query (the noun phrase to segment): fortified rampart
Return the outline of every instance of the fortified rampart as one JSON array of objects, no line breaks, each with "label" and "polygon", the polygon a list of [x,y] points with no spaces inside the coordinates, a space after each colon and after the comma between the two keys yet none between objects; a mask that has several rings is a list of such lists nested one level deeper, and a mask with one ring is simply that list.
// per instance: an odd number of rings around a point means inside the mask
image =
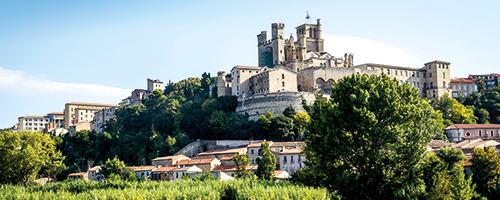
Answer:
[{"label": "fortified rampart", "polygon": [[265,115],[268,111],[273,113],[273,115],[281,115],[286,108],[290,106],[294,108],[296,112],[305,111],[302,104],[302,97],[306,100],[308,104],[313,104],[316,96],[312,93],[306,92],[278,92],[276,93],[272,93],[256,95],[246,98],[239,98],[238,103],[238,107],[236,108],[236,112],[242,114],[248,113],[249,117],[249,120],[257,120],[261,115]]}]

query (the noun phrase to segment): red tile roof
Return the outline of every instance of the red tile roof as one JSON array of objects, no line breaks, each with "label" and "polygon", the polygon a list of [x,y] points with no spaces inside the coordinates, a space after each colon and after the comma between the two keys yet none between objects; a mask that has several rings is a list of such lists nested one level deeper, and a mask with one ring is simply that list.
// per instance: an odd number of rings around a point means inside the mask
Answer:
[{"label": "red tile roof", "polygon": [[477,81],[473,79],[463,78],[459,78],[461,79],[451,79],[450,82],[453,83],[476,83]]},{"label": "red tile roof", "polygon": [[153,170],[153,172],[166,172],[173,171],[179,168],[175,166],[170,166],[172,167],[161,167],[157,169]]},{"label": "red tile roof", "polygon": [[185,160],[181,160],[174,164],[175,165],[191,165],[204,164],[208,164],[210,163],[215,159],[217,158],[209,158],[207,159],[199,159]]},{"label": "red tile roof", "polygon": [[[261,147],[261,144],[264,142],[255,142],[253,143],[252,143],[247,146],[248,148]],[[266,141],[266,143],[270,144],[270,146],[274,143],[271,141]]]},{"label": "red tile roof", "polygon": [[157,168],[157,166],[130,166],[130,168],[132,168],[135,172],[140,171],[150,171]]},{"label": "red tile roof", "polygon": [[[237,170],[235,165],[226,165],[224,166],[217,166],[212,169],[212,171],[235,171]],[[256,165],[252,166],[248,166],[247,168],[253,170],[253,169],[257,169],[258,166]]]},{"label": "red tile roof", "polygon": [[65,113],[61,112],[52,112],[50,113],[46,114],[48,115],[62,115]]},{"label": "red tile roof", "polygon": [[167,160],[175,158],[177,158],[190,159],[190,158],[184,155],[175,155],[173,156],[159,157],[151,160],[154,160],[152,161],[161,160]]},{"label": "red tile roof", "polygon": [[500,129],[500,124],[454,124],[445,128],[445,130],[456,129]]},{"label": "red tile roof", "polygon": [[219,160],[222,161],[226,161],[231,160],[234,158],[231,156],[227,156],[223,157]]}]

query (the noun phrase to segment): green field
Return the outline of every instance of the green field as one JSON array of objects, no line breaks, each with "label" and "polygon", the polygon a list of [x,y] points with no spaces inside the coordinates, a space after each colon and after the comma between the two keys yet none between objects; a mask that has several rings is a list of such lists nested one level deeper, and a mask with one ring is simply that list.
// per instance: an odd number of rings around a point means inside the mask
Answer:
[{"label": "green field", "polygon": [[115,181],[100,182],[82,181],[51,183],[41,186],[31,186],[27,187],[11,185],[2,185],[0,188],[0,199],[97,199],[192,199],[297,199],[337,199],[335,195],[322,188],[315,188],[303,186],[299,186],[286,182],[276,183],[272,181],[254,180],[253,179],[243,180],[237,180],[222,182],[218,180],[200,181],[188,180],[165,182],[137,182]]}]

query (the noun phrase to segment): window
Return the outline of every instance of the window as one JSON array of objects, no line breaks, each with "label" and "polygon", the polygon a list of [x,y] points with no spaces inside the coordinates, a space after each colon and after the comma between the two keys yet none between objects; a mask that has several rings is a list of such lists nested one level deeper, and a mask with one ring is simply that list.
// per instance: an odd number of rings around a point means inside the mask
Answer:
[{"label": "window", "polygon": [[417,88],[420,88],[419,83],[418,81],[417,84]]},{"label": "window", "polygon": [[429,72],[429,78],[432,78],[432,72]]},{"label": "window", "polygon": [[445,78],[445,72],[443,72],[443,78]]},{"label": "window", "polygon": [[491,137],[493,137],[494,133],[494,131],[492,129],[490,132]]},{"label": "window", "polygon": [[479,137],[483,136],[482,135],[481,130],[479,130]]},{"label": "window", "polygon": [[428,67],[429,71],[431,69],[431,65],[429,65]]},{"label": "window", "polygon": [[300,162],[302,161],[302,160],[300,156],[298,158],[299,163]]},{"label": "window", "polygon": [[390,69],[387,69],[387,74],[390,75]]},{"label": "window", "polygon": [[285,163],[283,166],[283,169],[287,170],[285,169],[287,169],[287,165]]},{"label": "window", "polygon": [[423,78],[426,78],[426,73],[423,73]]},{"label": "window", "polygon": [[469,90],[473,91],[472,90],[472,85],[469,85]]},{"label": "window", "polygon": [[477,90],[477,85],[475,85],[474,90],[477,91],[478,89]]},{"label": "window", "polygon": [[252,154],[254,154],[254,150],[252,148],[251,153]]},{"label": "window", "polygon": [[291,164],[291,170],[295,170],[295,165],[293,164]]},{"label": "window", "polygon": [[458,85],[458,90],[461,90],[461,85]]},{"label": "window", "polygon": [[291,156],[290,161],[293,162],[294,162],[294,156]]},{"label": "window", "polygon": [[283,159],[284,157],[283,162],[287,162],[287,159],[286,158],[288,157],[284,156]]},{"label": "window", "polygon": [[282,82],[282,87],[285,87],[285,82]]},{"label": "window", "polygon": [[443,81],[443,88],[446,88],[446,83],[447,82]]},{"label": "window", "polygon": [[403,81],[401,79],[400,84],[401,85],[403,85]]},{"label": "window", "polygon": [[39,124],[35,123],[34,122],[34,126],[37,126]]},{"label": "window", "polygon": [[412,72],[412,77],[415,77],[415,72]]},{"label": "window", "polygon": [[417,72],[416,75],[417,79],[419,76],[419,72]]},{"label": "window", "polygon": [[416,82],[412,82],[412,87],[415,87],[416,84],[414,83]]},{"label": "window", "polygon": [[408,72],[406,71],[405,71],[405,76],[409,77],[408,76]]},{"label": "window", "polygon": [[453,85],[453,90],[456,90],[456,85]]}]

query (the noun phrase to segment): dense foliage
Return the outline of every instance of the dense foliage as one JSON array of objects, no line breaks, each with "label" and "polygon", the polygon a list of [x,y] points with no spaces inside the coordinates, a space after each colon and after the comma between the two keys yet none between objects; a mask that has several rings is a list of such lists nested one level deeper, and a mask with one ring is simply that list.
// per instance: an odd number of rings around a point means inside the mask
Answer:
[{"label": "dense foliage", "polygon": [[347,77],[333,85],[331,99],[320,104],[309,128],[310,134],[306,142],[305,153],[307,158],[305,162],[308,167],[304,169],[298,179],[319,186],[323,186],[333,190],[338,190],[340,194],[350,199],[380,199],[415,198],[425,193],[425,186],[419,175],[419,168],[422,164],[427,151],[427,146],[437,133],[441,132],[439,124],[432,116],[435,111],[425,100],[419,98],[417,89],[407,84],[399,85],[398,81],[390,79],[387,75],[376,76],[360,75],[345,76]]},{"label": "dense foliage", "polygon": [[276,160],[275,156],[270,150],[270,144],[266,142],[263,142],[259,151],[261,156],[256,158],[256,162],[258,166],[256,173],[257,176],[262,179],[271,180],[274,178],[276,166]]},{"label": "dense foliage", "polygon": [[169,82],[164,91],[157,90],[151,93],[148,99],[144,99],[140,105],[121,105],[115,113],[115,118],[109,121],[104,128],[106,132],[102,134],[89,131],[79,131],[72,136],[66,135],[58,147],[66,157],[64,163],[69,166],[59,178],[63,179],[70,172],[86,171],[89,160],[98,165],[102,164],[108,159],[118,158],[127,165],[142,165],[149,164],[150,160],[158,156],[167,156],[173,154],[189,143],[197,139],[266,139],[275,141],[305,139],[307,132],[306,126],[310,121],[307,113],[297,113],[292,109],[287,111],[288,115],[272,116],[271,113],[265,116],[265,120],[251,121],[247,116],[235,113],[237,105],[237,98],[233,96],[212,97],[209,93],[209,85],[215,82],[215,77],[211,77],[209,73],[204,73],[201,78],[189,78],[175,83]]},{"label": "dense foliage", "polygon": [[54,178],[55,174],[63,167],[62,161],[64,158],[59,151],[56,150],[56,141],[51,138],[48,134],[44,134],[40,131],[35,132],[27,131],[21,131],[14,133],[10,131],[0,131],[0,184],[11,183],[16,184],[21,183],[26,185],[30,182],[35,180],[40,171],[44,172],[48,176]]},{"label": "dense foliage", "polygon": [[462,97],[459,98],[459,102],[463,103],[466,106],[472,106],[474,109],[474,114],[478,119],[478,123],[485,124],[489,123],[496,124],[500,124],[500,86],[492,87],[485,87],[483,81],[479,80],[483,86],[479,86],[479,93],[473,93],[464,98]]},{"label": "dense foliage", "polygon": [[47,184],[43,186],[22,187],[18,186],[6,185],[0,186],[0,199],[55,199],[145,199],[227,199],[341,199],[334,193],[330,193],[325,189],[319,189],[308,187],[294,185],[288,182],[279,182],[248,179],[245,180],[240,179],[232,181],[208,180],[202,181],[188,180],[164,182],[135,182],[113,181],[100,182],[80,181],[65,183],[59,183]]}]

